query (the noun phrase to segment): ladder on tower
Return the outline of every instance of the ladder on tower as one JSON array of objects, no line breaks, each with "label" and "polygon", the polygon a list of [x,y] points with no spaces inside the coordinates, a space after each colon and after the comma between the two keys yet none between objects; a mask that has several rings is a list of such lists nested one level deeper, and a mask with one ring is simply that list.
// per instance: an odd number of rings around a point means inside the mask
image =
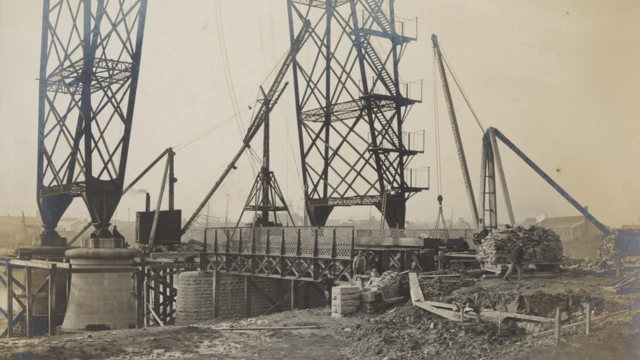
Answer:
[{"label": "ladder on tower", "polygon": [[386,190],[383,186],[382,191],[381,214],[381,220],[380,227],[381,233],[383,229],[384,231],[385,226],[386,210],[387,201],[388,197],[388,190]]}]

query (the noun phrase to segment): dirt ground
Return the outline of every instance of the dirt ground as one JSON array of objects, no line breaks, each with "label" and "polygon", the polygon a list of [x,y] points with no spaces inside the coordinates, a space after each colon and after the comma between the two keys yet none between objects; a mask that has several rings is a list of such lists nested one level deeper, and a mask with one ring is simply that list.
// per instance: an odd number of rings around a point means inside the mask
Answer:
[{"label": "dirt ground", "polygon": [[[212,321],[185,327],[171,326],[150,328],[146,330],[129,330],[83,333],[28,339],[9,339],[0,341],[0,359],[171,359],[178,358],[201,359],[359,359],[505,359],[528,360],[557,359],[640,359],[640,315],[615,317],[595,323],[589,336],[584,335],[584,326],[564,330],[560,346],[556,345],[552,336],[534,337],[523,334],[524,330],[537,332],[547,330],[550,326],[504,321],[500,329],[494,323],[466,324],[455,323],[415,307],[408,300],[380,314],[359,314],[349,318],[333,319],[326,309],[301,310],[242,320],[223,322]],[[475,294],[482,306],[547,317],[557,306],[561,307],[566,323],[580,321],[583,302],[590,301],[594,306],[595,315],[638,307],[640,296],[632,295],[616,296],[602,290],[602,285],[612,280],[593,277],[578,277],[568,275],[555,279],[530,278],[520,281],[457,279],[420,281],[426,298],[437,301],[459,301]],[[306,330],[250,331],[230,331],[225,329],[243,327],[283,327],[316,325],[320,329]]]}]

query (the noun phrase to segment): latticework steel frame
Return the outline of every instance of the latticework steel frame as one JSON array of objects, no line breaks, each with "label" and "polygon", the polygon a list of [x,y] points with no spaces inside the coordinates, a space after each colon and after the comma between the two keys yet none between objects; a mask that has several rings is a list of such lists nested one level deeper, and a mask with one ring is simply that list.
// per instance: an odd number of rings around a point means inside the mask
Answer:
[{"label": "latticework steel frame", "polygon": [[352,257],[354,246],[355,230],[351,227],[259,227],[257,228],[214,228],[205,230],[205,243],[213,244],[213,253],[208,254],[208,268],[226,273],[307,281],[317,281],[328,276],[338,281],[350,282],[352,276]]},{"label": "latticework steel frame", "polygon": [[43,0],[43,16],[39,89],[37,191],[38,204],[45,229],[43,244],[56,244],[60,241],[55,228],[74,197],[82,196],[89,210],[97,235],[108,233],[109,222],[121,198],[129,146],[140,63],[147,0]]},{"label": "latticework steel frame", "polygon": [[[424,189],[414,186],[405,179],[405,171],[413,156],[423,151],[412,149],[403,142],[403,124],[413,104],[420,100],[409,99],[408,89],[400,80],[398,66],[407,44],[416,39],[397,34],[393,0],[288,0],[289,20],[291,39],[304,21],[309,20],[312,26],[310,39],[294,61],[293,71],[302,171],[307,211],[312,225],[324,225],[334,206],[373,205],[381,210],[382,192],[389,190],[395,193],[388,197],[385,216],[390,227],[404,227],[406,200],[413,194]],[[307,62],[301,59],[300,54],[311,54]]]}]

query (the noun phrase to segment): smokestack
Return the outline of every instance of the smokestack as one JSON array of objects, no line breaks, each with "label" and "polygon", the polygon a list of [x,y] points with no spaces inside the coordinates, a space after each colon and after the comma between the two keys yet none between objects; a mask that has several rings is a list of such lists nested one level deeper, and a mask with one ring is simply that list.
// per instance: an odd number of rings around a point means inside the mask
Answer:
[{"label": "smokestack", "polygon": [[150,211],[150,194],[147,192],[146,194],[145,211],[148,212]]}]

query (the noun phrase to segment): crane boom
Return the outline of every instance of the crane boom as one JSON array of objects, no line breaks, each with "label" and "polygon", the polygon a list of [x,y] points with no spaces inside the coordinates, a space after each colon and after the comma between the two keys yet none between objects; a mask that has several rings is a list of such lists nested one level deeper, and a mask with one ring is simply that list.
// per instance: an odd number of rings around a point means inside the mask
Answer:
[{"label": "crane boom", "polygon": [[432,37],[432,41],[437,57],[437,61],[441,78],[446,101],[453,133],[459,159],[470,206],[473,218],[476,228],[479,228],[479,219],[477,206],[475,200],[472,184],[470,178],[468,167],[459,129],[456,115],[451,96],[450,90],[442,57],[442,53],[439,44],[437,36],[433,33]]},{"label": "crane boom", "polygon": [[550,177],[528,157],[500,131],[494,128],[487,129],[494,133],[496,138],[499,139],[508,147],[541,177],[568,201],[572,205],[586,218],[598,228],[605,236],[610,234],[610,230],[600,222],[581,205],[558,184]]},{"label": "crane boom", "polygon": [[182,234],[186,233],[196,220],[198,216],[232,170],[236,168],[236,163],[243,154],[246,149],[250,147],[251,142],[262,126],[269,115],[270,112],[277,103],[280,96],[287,86],[287,82],[281,90],[282,82],[295,57],[305,42],[311,26],[310,22],[306,20],[299,32],[268,91],[252,121],[243,140],[243,143],[239,150],[206,196],[182,229]]}]

